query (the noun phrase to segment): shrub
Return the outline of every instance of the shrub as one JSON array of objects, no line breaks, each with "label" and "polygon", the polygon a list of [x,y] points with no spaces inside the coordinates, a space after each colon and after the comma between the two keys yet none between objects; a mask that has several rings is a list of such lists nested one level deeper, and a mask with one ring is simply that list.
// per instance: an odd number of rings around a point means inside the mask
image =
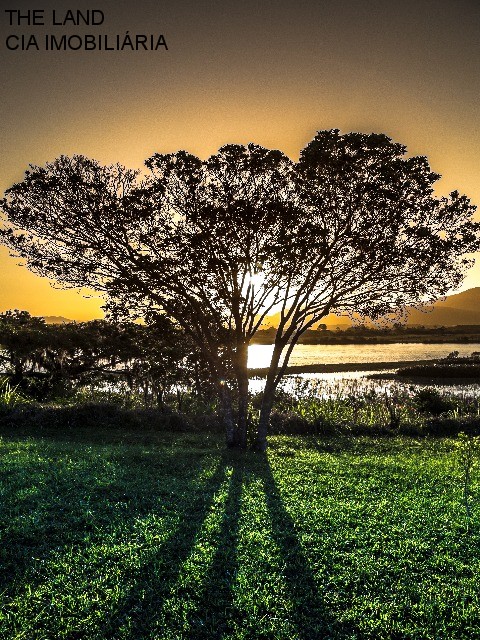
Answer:
[{"label": "shrub", "polygon": [[0,425],[11,428],[32,430],[36,433],[48,432],[65,433],[72,433],[76,431],[100,431],[121,432],[125,430],[136,431],[183,431],[188,429],[190,425],[183,415],[168,411],[162,411],[158,409],[126,409],[114,404],[100,403],[85,403],[72,406],[52,406],[28,405],[24,407],[17,407],[1,417]]},{"label": "shrub", "polygon": [[440,416],[426,420],[424,427],[425,433],[430,435],[446,437],[453,436],[457,436],[461,431],[469,435],[480,435],[480,418],[475,416],[471,416],[456,418],[448,416]]},{"label": "shrub", "polygon": [[413,403],[417,410],[423,413],[429,414],[434,416],[438,416],[454,408],[455,404],[452,400],[445,398],[437,389],[427,388],[418,391],[413,397]]},{"label": "shrub", "polygon": [[9,378],[5,378],[0,381],[0,411],[9,411],[15,407],[28,402],[26,398],[18,391],[18,386],[12,387],[8,379]]},{"label": "shrub", "polygon": [[271,415],[270,422],[270,433],[277,435],[312,434],[314,431],[308,421],[293,412],[287,411],[282,411],[274,410]]}]

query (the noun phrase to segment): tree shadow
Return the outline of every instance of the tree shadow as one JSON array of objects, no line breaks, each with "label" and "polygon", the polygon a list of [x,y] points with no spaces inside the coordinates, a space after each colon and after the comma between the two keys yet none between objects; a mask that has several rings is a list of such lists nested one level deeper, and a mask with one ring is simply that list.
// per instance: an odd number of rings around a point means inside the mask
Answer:
[{"label": "tree shadow", "polygon": [[284,575],[285,583],[294,607],[291,614],[293,623],[298,633],[298,637],[304,640],[312,640],[330,638],[362,637],[359,631],[352,626],[338,621],[329,609],[321,595],[313,573],[299,539],[296,525],[292,517],[286,508],[275,480],[266,453],[262,455],[256,470],[263,483],[266,501],[271,521],[272,532],[281,554],[284,562]]},{"label": "tree shadow", "polygon": [[[211,563],[203,579],[199,592],[194,595],[195,602],[189,609],[188,622],[177,637],[196,639],[233,637],[238,628],[244,627],[245,637],[272,638],[277,637],[274,631],[259,631],[256,636],[251,622],[246,621],[246,613],[235,601],[234,585],[240,568],[238,555],[239,529],[244,484],[250,473],[261,480],[273,538],[280,552],[283,576],[290,601],[293,605],[289,619],[299,639],[308,640],[331,638],[362,638],[361,632],[352,625],[340,622],[324,601],[305,553],[298,537],[298,530],[292,517],[286,508],[272,472],[267,456],[259,454],[236,455],[230,452],[225,455],[224,463],[233,470],[219,530],[215,540],[216,549]],[[168,630],[175,629],[177,620],[165,620]],[[129,636],[133,640],[139,637],[138,628]],[[278,615],[274,610],[271,615]]]},{"label": "tree shadow", "polygon": [[[147,562],[140,564],[129,576],[130,588],[128,594],[118,602],[116,607],[101,626],[102,638],[116,637],[122,629],[122,637],[134,640],[149,636],[161,620],[171,630],[182,626],[191,626],[194,631],[186,637],[180,628],[178,637],[200,638],[202,632],[207,628],[209,604],[215,599],[223,597],[228,590],[229,575],[235,575],[235,534],[231,524],[236,524],[241,487],[241,479],[238,469],[233,471],[226,505],[222,518],[220,539],[229,543],[217,545],[214,558],[210,568],[211,580],[217,584],[213,593],[210,589],[197,593],[200,605],[190,614],[188,622],[175,618],[175,611],[165,610],[165,601],[172,595],[181,598],[183,586],[179,584],[182,568],[194,549],[200,530],[214,504],[215,495],[225,480],[230,453],[224,453],[216,470],[201,493],[180,515],[181,526],[174,535],[156,549]],[[190,598],[191,594],[187,589],[183,595]],[[212,619],[209,623],[216,625],[218,620]]]},{"label": "tree shadow", "polygon": [[[197,542],[197,534],[202,525],[199,517],[193,521],[187,519],[181,532],[182,546],[178,549],[179,540],[173,539],[159,550],[149,563],[140,568],[130,595],[120,603],[117,612],[103,628],[104,637],[115,637],[122,613],[129,618],[128,635],[121,636],[133,640],[149,636],[160,625],[168,636],[195,640],[234,637],[235,630],[245,625],[246,637],[275,638],[264,631],[259,631],[259,635],[252,635],[252,623],[245,623],[246,612],[235,603],[234,586],[239,569],[238,550],[242,492],[246,475],[250,473],[261,480],[273,537],[281,555],[284,581],[293,607],[289,620],[296,630],[298,639],[309,640],[338,637],[351,637],[353,629],[336,621],[323,602],[307,559],[298,539],[294,521],[286,509],[274,479],[267,456],[237,454],[227,451],[222,458],[223,473],[231,468],[230,481],[217,533],[213,537],[214,552],[207,569],[200,579],[198,589],[194,591],[182,582],[181,569]],[[189,599],[183,612],[165,607],[165,600],[169,597]],[[166,575],[159,572],[159,562],[165,555],[175,557],[175,568]],[[206,517],[209,508],[204,508],[199,516]],[[149,592],[150,597],[140,596]]]},{"label": "tree shadow", "polygon": [[[84,478],[74,469],[68,473],[52,474],[47,483],[41,482],[19,511],[20,524],[12,523],[11,531],[5,530],[10,545],[1,551],[0,590],[7,596],[21,593],[24,583],[33,589],[45,579],[44,571],[54,553],[58,562],[62,557],[62,549],[68,547],[82,549],[86,544],[95,545],[101,543],[103,537],[115,532],[117,527],[133,535],[137,521],[152,514],[166,515],[180,523],[182,540],[188,544],[188,535],[195,536],[196,525],[200,526],[214,494],[224,477],[225,470],[221,459],[210,477],[200,483],[199,477],[206,468],[205,456],[187,455],[178,451],[162,452],[160,457],[149,456],[149,466],[145,467],[145,458],[139,454],[129,456],[129,466],[125,465],[122,456],[112,457],[115,464],[114,480],[108,485],[96,482],[96,467],[92,464]],[[177,551],[181,555],[181,550],[177,548],[176,538],[179,532],[173,529],[172,534],[159,548],[171,561]],[[3,477],[3,482],[7,489],[5,493],[3,507],[14,513],[16,497],[14,486],[9,489]],[[181,487],[159,486],[155,476],[163,470],[168,469],[168,479],[182,482]],[[142,477],[138,478],[137,464],[143,464]],[[32,571],[39,560],[43,571]],[[33,468],[30,476],[35,480]]]},{"label": "tree shadow", "polygon": [[[137,576],[137,582],[129,597],[120,604],[119,610],[130,616],[127,638],[134,640],[148,635],[161,622],[170,633],[175,632],[179,638],[220,638],[230,630],[233,622],[241,613],[236,611],[232,599],[232,585],[238,571],[237,545],[239,519],[244,470],[243,455],[230,451],[225,453],[209,488],[208,497],[200,510],[196,504],[191,513],[184,516],[181,539],[174,539],[158,551],[159,556],[174,558],[175,568],[170,565],[168,576],[158,572],[158,557],[152,559],[150,564],[142,567]],[[214,494],[219,488],[228,468],[232,471],[218,531],[214,536],[215,550],[207,571],[196,593],[187,590],[183,595],[191,599],[184,619],[176,618],[175,612],[164,607],[165,599],[174,593],[179,598],[182,593],[182,586],[178,584],[182,566],[193,550],[201,527],[213,502]],[[147,591],[155,596],[150,598],[139,598],[139,594]],[[104,632],[111,633],[112,627],[108,622]],[[118,624],[118,619],[112,618],[112,622]],[[135,617],[131,617],[131,611],[135,611]]]},{"label": "tree shadow", "polygon": [[225,505],[217,541],[217,547],[202,589],[195,607],[189,617],[190,636],[195,639],[206,638],[220,638],[232,631],[235,620],[241,619],[244,615],[238,609],[233,601],[233,585],[238,572],[238,541],[241,500],[245,469],[244,462],[240,459],[236,460],[230,454],[230,463],[233,459],[233,467],[228,496]]},{"label": "tree shadow", "polygon": [[[281,556],[282,574],[291,605],[288,621],[302,640],[333,638],[362,637],[358,630],[337,620],[325,603],[298,536],[298,530],[284,503],[266,455],[226,451],[218,458],[205,479],[199,480],[199,475],[206,470],[205,457],[191,456],[175,451],[159,452],[157,461],[149,460],[152,465],[142,482],[136,483],[136,463],[126,468],[119,467],[114,487],[84,486],[92,498],[91,523],[97,530],[93,543],[107,531],[113,529],[123,516],[120,512],[110,516],[107,508],[113,499],[131,501],[131,508],[124,513],[124,535],[133,536],[135,520],[139,517],[162,513],[162,506],[168,506],[176,524],[157,545],[153,544],[133,564],[114,559],[116,578],[122,586],[122,595],[113,605],[109,605],[97,630],[99,637],[137,640],[150,635],[164,625],[172,637],[195,639],[233,637],[236,629],[243,627],[248,637],[274,638],[276,635],[252,635],[252,624],[245,620],[246,612],[235,601],[235,583],[239,569],[238,547],[242,494],[247,474],[258,477],[262,484],[271,533]],[[49,536],[35,527],[25,533],[31,540],[24,540],[27,551],[0,584],[7,592],[12,581],[20,584],[24,574],[28,573],[32,557],[42,556],[47,563],[49,554],[59,548],[64,533],[79,527],[78,549],[84,546],[85,523],[78,520],[75,502],[70,502],[72,477],[66,475],[49,487],[39,488],[34,500],[40,504],[48,501],[53,490],[65,501],[65,514]],[[182,571],[199,541],[200,533],[212,511],[217,513],[215,528],[208,540],[212,550],[207,562],[202,565],[196,578],[189,574],[186,583]],[[165,477],[181,484],[172,495],[170,486],[160,487],[155,482],[155,461],[169,470]],[[95,585],[97,567],[88,568],[91,584]],[[220,502],[217,498],[228,477],[229,483]],[[39,576],[28,582],[33,587],[44,579]],[[175,607],[168,606],[169,598],[175,601]],[[144,464],[145,460],[139,456],[138,463]]]}]

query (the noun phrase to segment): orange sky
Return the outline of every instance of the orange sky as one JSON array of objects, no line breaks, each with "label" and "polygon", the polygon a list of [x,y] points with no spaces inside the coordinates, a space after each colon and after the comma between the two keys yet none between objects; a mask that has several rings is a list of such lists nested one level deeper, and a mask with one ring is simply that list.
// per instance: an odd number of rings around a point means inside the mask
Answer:
[{"label": "orange sky", "polygon": [[[74,3],[47,1],[34,6],[45,9],[45,26],[8,26],[8,15],[2,11],[0,76],[2,91],[0,127],[0,188],[2,192],[21,177],[28,164],[42,164],[62,154],[81,153],[105,163],[118,162],[137,168],[154,152],[168,152],[183,148],[205,158],[227,142],[253,142],[282,150],[294,159],[318,129],[339,128],[343,131],[383,132],[407,146],[409,153],[427,155],[433,169],[443,175],[437,190],[444,195],[454,188],[468,195],[474,204],[480,204],[480,44],[480,4],[475,0],[358,1],[354,0],[259,0],[126,1],[92,3],[79,0]],[[99,299],[84,299],[77,292],[53,290],[47,282],[22,268],[0,247],[0,311],[18,307],[39,315],[59,315],[81,320],[102,316]],[[4,41],[9,34],[35,34],[40,40],[47,34],[125,34],[127,29],[132,34],[164,34],[169,51],[7,51]],[[69,9],[101,9],[106,17],[103,26],[51,26],[51,10],[62,16]],[[463,288],[480,286],[480,261],[468,275]],[[11,9],[32,9],[31,2],[10,2]]]}]

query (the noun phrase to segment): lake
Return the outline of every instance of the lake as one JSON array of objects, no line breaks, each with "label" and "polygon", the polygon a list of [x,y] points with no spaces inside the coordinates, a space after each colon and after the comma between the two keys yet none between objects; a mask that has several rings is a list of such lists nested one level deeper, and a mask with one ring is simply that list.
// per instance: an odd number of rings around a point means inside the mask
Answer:
[{"label": "lake", "polygon": [[[434,344],[412,343],[389,343],[391,344],[327,345],[297,345],[293,351],[288,365],[296,366],[318,364],[371,363],[380,362],[394,362],[424,360],[443,358],[454,351],[458,351],[460,356],[467,356],[476,351],[480,351],[480,343],[461,344],[455,343]],[[291,392],[297,388],[299,383],[310,385],[315,394],[326,397],[350,396],[373,391],[377,393],[414,392],[426,384],[448,394],[480,397],[480,384],[467,381],[463,384],[449,385],[433,384],[427,380],[422,384],[403,382],[394,379],[386,380],[377,380],[369,378],[372,372],[368,370],[330,373],[311,373],[292,376],[286,376],[282,384],[283,388]],[[268,367],[273,349],[273,345],[251,345],[249,349],[248,364],[249,368],[259,368]],[[249,385],[250,390],[254,393],[261,391],[265,381],[260,379],[251,379]],[[382,373],[392,372],[396,369],[384,369]]]},{"label": "lake", "polygon": [[[455,343],[433,344],[415,343],[392,343],[388,344],[308,345],[299,345],[295,346],[289,361],[289,366],[296,366],[318,364],[369,363],[382,362],[393,362],[423,360],[442,358],[454,351],[458,351],[460,356],[470,355],[473,351],[480,351],[480,343],[459,344]],[[248,368],[263,368],[269,366],[274,345],[250,345],[248,355]]]}]

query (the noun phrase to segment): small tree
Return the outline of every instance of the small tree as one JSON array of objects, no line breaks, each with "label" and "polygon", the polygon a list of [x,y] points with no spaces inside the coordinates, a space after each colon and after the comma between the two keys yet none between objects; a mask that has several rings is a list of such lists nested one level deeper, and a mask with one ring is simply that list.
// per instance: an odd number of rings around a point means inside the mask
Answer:
[{"label": "small tree", "polygon": [[[319,132],[294,164],[280,152],[253,146],[228,145],[204,162],[184,152],[154,156],[146,162],[152,176],[140,182],[138,174],[118,166],[104,167],[83,157],[61,158],[43,168],[32,167],[24,181],[8,189],[3,205],[4,219],[3,242],[27,260],[29,268],[69,286],[89,286],[106,293],[112,305],[140,314],[163,312],[175,319],[200,349],[223,404],[228,444],[246,445],[248,386],[247,347],[267,314],[279,310],[279,321],[263,398],[256,447],[265,450],[267,429],[275,392],[299,336],[330,313],[355,314],[376,319],[387,314],[398,316],[405,307],[430,303],[460,284],[469,262],[463,254],[479,249],[478,224],[472,222],[473,206],[455,191],[449,198],[435,198],[432,186],[438,178],[424,157],[404,158],[405,148],[383,135],[345,134],[336,130]],[[235,422],[232,399],[238,397]]]}]

